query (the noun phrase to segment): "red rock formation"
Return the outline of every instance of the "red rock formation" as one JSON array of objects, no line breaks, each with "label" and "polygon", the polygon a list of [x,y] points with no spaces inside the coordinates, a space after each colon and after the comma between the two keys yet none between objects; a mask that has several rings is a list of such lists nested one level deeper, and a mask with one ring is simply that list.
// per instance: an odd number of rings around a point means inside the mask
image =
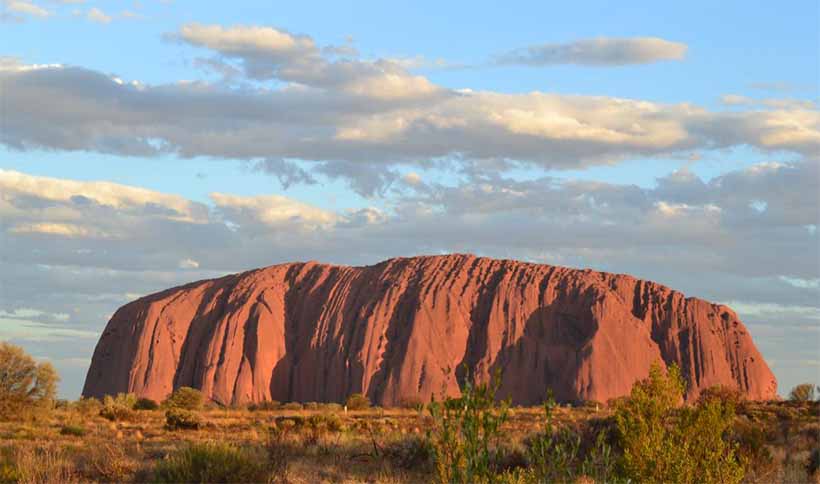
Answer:
[{"label": "red rock formation", "polygon": [[776,380],[738,317],[730,308],[689,297],[663,286],[623,275],[461,255],[392,259],[370,267],[331,266],[312,262],[285,264],[170,289],[127,304],[115,313],[98,343],[82,394],[89,397],[128,391],[159,401],[179,386],[194,386],[219,403],[241,403],[267,400],[292,401],[341,401],[354,392],[362,392],[379,405],[393,405],[408,401],[430,400],[431,395],[458,394],[462,364],[483,380],[500,369],[503,380],[501,394],[511,396],[514,403],[531,404],[541,401],[549,387],[560,401],[605,400],[627,394],[635,380],[645,377],[652,362],[678,363],[689,382],[687,398],[694,398],[704,389],[717,383],[739,388],[751,399],[775,398]]}]

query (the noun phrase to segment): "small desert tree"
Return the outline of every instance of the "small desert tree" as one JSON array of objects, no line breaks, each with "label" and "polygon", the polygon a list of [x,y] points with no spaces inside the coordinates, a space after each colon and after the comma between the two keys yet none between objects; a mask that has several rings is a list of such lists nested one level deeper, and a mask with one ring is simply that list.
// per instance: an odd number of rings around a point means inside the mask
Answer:
[{"label": "small desert tree", "polygon": [[807,383],[796,385],[791,391],[790,390],[789,399],[793,401],[813,401],[815,398],[815,388],[813,384]]},{"label": "small desert tree", "polygon": [[496,401],[496,395],[501,383],[500,374],[496,373],[489,382],[479,383],[468,375],[459,398],[446,397],[440,402],[433,400],[428,407],[433,423],[428,435],[434,452],[434,457],[439,483],[467,483],[492,481],[494,477],[490,460],[490,444],[497,441],[501,436],[501,426],[508,418],[510,401],[506,400],[500,402]]},{"label": "small desert tree", "polygon": [[29,416],[52,407],[56,393],[56,387],[59,377],[51,364],[47,362],[38,363],[21,348],[3,341],[0,345],[0,419],[5,419]]},{"label": "small desert tree", "polygon": [[199,410],[202,408],[204,401],[204,396],[199,390],[189,387],[181,387],[176,390],[163,402],[163,406],[170,409],[171,408],[181,409],[194,411]]},{"label": "small desert tree", "polygon": [[678,367],[672,364],[666,373],[656,364],[651,367],[648,378],[635,384],[629,397],[617,408],[615,417],[623,451],[622,465],[625,476],[638,482],[721,483],[739,483],[744,475],[744,467],[736,453],[736,445],[729,443],[727,434],[735,418],[734,402],[717,399],[709,399],[694,407],[677,408],[682,402],[685,389],[685,382]]}]

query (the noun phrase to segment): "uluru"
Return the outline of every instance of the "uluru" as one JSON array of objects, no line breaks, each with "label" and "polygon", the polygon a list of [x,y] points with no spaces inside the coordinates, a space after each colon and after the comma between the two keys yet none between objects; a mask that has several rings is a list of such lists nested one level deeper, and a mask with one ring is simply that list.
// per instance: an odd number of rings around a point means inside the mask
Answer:
[{"label": "uluru", "polygon": [[185,285],[140,298],[116,310],[98,342],[82,393],[89,398],[127,391],[159,401],[181,386],[200,388],[207,397],[220,404],[241,404],[268,400],[338,402],[355,392],[365,393],[373,403],[387,406],[426,401],[444,394],[457,395],[465,370],[484,381],[497,372],[501,375],[500,397],[510,397],[514,404],[530,405],[541,402],[550,388],[558,401],[604,401],[628,394],[634,382],[646,376],[652,363],[677,364],[688,382],[686,399],[694,399],[706,388],[719,384],[738,389],[750,400],[776,399],[777,381],[742,322],[729,307],[690,297],[662,285],[626,275],[464,255],[446,255],[389,259],[373,266],[355,267],[314,263],[288,263]]}]

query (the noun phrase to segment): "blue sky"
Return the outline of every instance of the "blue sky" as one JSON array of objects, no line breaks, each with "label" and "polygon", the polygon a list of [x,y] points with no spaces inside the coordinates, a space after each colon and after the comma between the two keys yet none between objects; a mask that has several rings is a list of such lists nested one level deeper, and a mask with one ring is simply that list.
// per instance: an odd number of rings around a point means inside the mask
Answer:
[{"label": "blue sky", "polygon": [[[505,2],[298,2],[271,6],[263,2],[76,2],[3,0],[0,4],[0,167],[6,195],[0,209],[5,272],[0,303],[4,325],[37,328],[31,339],[10,328],[5,336],[54,361],[64,374],[63,395],[77,396],[90,352],[89,345],[67,337],[66,329],[88,333],[91,343],[113,310],[134,296],[193,279],[300,258],[339,263],[372,263],[389,256],[457,251],[624,272],[659,281],[693,295],[736,305],[781,382],[781,394],[800,381],[818,381],[820,259],[817,240],[818,71],[817,2]],[[102,214],[75,205],[67,194],[87,196],[110,208]],[[521,234],[506,244],[495,236],[502,229]],[[211,243],[191,249],[200,228]],[[188,215],[162,219],[156,208]],[[167,237],[180,239],[178,246],[161,247]],[[64,282],[74,277],[81,286],[74,290]]]}]

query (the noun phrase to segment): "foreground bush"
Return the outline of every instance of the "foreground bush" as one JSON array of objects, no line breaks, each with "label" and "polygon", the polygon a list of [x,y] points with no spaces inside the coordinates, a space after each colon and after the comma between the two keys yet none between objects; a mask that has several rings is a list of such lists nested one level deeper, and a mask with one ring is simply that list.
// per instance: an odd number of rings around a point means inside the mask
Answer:
[{"label": "foreground bush", "polygon": [[102,417],[112,421],[132,420],[134,416],[134,408],[137,402],[137,397],[133,394],[129,394],[120,393],[115,398],[108,395],[104,396],[102,407],[99,413]]},{"label": "foreground bush", "polygon": [[180,408],[171,408],[166,413],[166,429],[171,430],[198,430],[202,425],[202,421],[198,414],[192,411]]},{"label": "foreground bush", "polygon": [[134,410],[147,411],[151,411],[159,409],[160,407],[159,403],[151,399],[147,398],[139,398],[135,403],[133,407]]},{"label": "foreground bush", "polygon": [[204,397],[200,391],[189,387],[181,387],[176,390],[162,403],[165,408],[176,408],[194,411],[202,408],[204,401]]},{"label": "foreground bush", "polygon": [[547,400],[544,404],[544,431],[526,440],[528,469],[520,474],[525,482],[576,482],[585,477],[590,478],[597,482],[613,482],[616,468],[616,456],[608,442],[606,429],[601,429],[598,433],[594,444],[582,456],[582,436],[579,430],[573,429],[565,425],[557,425],[554,421],[554,412],[557,405],[552,396],[548,396]]},{"label": "foreground bush", "polygon": [[160,483],[256,483],[270,481],[270,467],[267,456],[260,450],[245,449],[222,443],[198,443],[174,452],[156,466],[154,473],[154,481]]},{"label": "foreground bush", "polygon": [[346,403],[346,407],[350,410],[357,410],[366,409],[370,407],[371,403],[367,397],[360,393],[353,393],[347,398]]},{"label": "foreground bush", "polygon": [[428,406],[433,423],[429,436],[434,452],[437,476],[441,483],[466,483],[481,482],[493,479],[494,474],[491,468],[490,444],[499,438],[501,425],[507,420],[510,402],[495,403],[495,394],[500,385],[500,379],[497,374],[489,383],[479,384],[468,381],[462,389],[462,396],[458,398],[447,398],[442,402],[432,401]]},{"label": "foreground bush", "polygon": [[712,483],[739,483],[744,475],[743,465],[736,456],[736,446],[728,442],[727,435],[734,419],[734,407],[731,403],[715,399],[691,408],[676,409],[682,401],[685,389],[685,384],[678,368],[673,364],[666,373],[657,365],[652,365],[648,378],[635,384],[629,398],[619,405],[615,416],[623,450],[622,464],[625,477],[641,482]]},{"label": "foreground bush", "polygon": [[51,364],[47,362],[39,364],[20,347],[2,341],[0,345],[0,419],[12,419],[30,416],[50,410],[53,405],[56,393],[56,387],[59,377]]}]

